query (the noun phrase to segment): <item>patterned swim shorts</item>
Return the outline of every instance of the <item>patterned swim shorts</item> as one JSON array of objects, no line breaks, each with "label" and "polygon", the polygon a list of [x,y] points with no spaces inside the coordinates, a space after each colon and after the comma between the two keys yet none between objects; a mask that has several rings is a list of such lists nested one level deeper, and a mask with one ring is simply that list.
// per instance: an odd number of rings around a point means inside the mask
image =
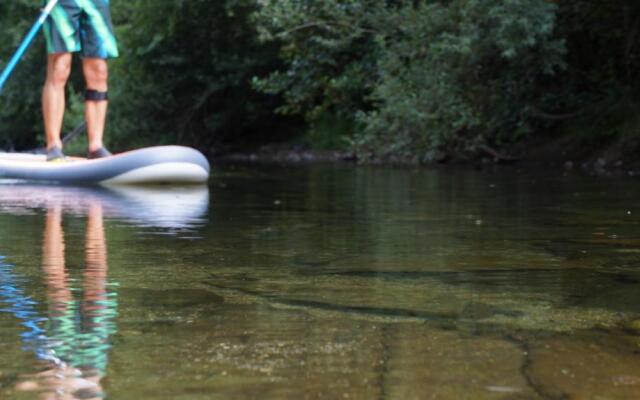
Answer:
[{"label": "patterned swim shorts", "polygon": [[109,0],[60,0],[51,13],[44,26],[44,32],[46,40],[48,53],[53,54],[57,53],[80,52],[84,58],[99,58],[103,59],[114,58],[118,56],[118,49],[116,40],[114,35],[109,4]]}]

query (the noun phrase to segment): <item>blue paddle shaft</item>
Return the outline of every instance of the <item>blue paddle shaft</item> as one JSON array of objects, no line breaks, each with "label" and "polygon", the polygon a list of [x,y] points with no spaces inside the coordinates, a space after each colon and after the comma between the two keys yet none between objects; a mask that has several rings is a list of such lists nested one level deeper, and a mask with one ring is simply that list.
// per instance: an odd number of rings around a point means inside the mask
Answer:
[{"label": "blue paddle shaft", "polygon": [[1,92],[6,82],[31,43],[59,0],[50,0],[42,11],[36,22],[27,34],[0,76],[0,92]]}]

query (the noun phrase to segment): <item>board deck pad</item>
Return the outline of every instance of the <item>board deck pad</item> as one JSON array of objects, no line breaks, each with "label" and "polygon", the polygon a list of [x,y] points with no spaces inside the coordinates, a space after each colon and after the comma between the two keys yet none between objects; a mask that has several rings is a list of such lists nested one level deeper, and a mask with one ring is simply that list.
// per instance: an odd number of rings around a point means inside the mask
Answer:
[{"label": "board deck pad", "polygon": [[156,146],[126,152],[103,158],[90,160],[85,158],[71,157],[61,162],[47,162],[45,155],[17,153],[0,153],[0,178],[18,179],[22,180],[74,184],[128,185],[164,183],[169,184],[191,184],[204,183],[209,179],[210,166],[206,158],[198,151],[189,147],[177,146]]}]

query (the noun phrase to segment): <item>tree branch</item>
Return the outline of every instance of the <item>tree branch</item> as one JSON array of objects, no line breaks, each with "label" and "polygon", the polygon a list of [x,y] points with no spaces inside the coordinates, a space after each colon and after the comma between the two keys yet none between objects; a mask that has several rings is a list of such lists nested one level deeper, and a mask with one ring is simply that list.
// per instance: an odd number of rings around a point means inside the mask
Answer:
[{"label": "tree branch", "polygon": [[534,106],[535,107],[531,107],[531,115],[537,118],[555,121],[571,119],[576,117],[581,113],[577,112],[560,114],[554,114],[543,111]]}]

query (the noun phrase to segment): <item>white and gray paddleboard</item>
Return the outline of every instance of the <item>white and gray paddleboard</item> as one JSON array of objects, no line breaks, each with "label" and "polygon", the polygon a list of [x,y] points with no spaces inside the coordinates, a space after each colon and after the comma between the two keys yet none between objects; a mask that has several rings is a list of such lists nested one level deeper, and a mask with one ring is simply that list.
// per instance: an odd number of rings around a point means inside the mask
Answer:
[{"label": "white and gray paddleboard", "polygon": [[129,151],[104,158],[91,160],[80,158],[70,158],[62,162],[47,162],[45,155],[17,153],[0,153],[0,178],[18,179],[23,180],[72,184],[130,185],[167,183],[172,184],[196,184],[205,182],[209,179],[210,166],[203,154],[192,148],[180,146],[158,146]]}]

